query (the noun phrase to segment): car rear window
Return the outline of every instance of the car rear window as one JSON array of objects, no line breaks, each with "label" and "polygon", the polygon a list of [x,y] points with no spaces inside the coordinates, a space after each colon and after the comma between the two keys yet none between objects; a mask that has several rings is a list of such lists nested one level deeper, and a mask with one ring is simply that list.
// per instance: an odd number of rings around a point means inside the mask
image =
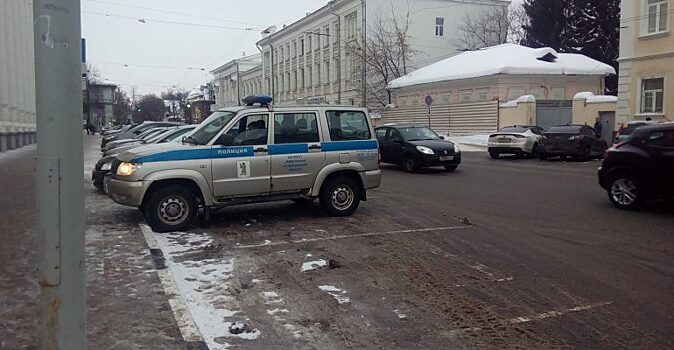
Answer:
[{"label": "car rear window", "polygon": [[547,132],[548,133],[577,133],[581,130],[581,126],[555,126],[550,128]]},{"label": "car rear window", "polygon": [[526,127],[507,127],[500,129],[499,132],[510,132],[521,133],[525,132],[530,128]]},{"label": "car rear window", "polygon": [[366,140],[371,138],[371,136],[366,114],[361,111],[326,111],[331,140],[335,141],[356,140]]}]

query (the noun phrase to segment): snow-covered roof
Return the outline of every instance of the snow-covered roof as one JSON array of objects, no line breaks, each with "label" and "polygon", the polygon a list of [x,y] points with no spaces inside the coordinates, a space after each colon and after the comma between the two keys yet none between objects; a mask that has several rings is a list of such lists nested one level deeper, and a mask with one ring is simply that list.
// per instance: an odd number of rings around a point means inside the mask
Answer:
[{"label": "snow-covered roof", "polygon": [[518,103],[536,102],[535,97],[536,96],[530,95],[524,95],[514,100],[509,101],[500,104],[500,107],[517,107]]},{"label": "snow-covered roof", "polygon": [[387,87],[392,89],[428,83],[474,78],[493,75],[580,75],[603,76],[615,73],[615,68],[581,54],[559,53],[550,48],[542,48],[536,49],[514,44],[503,44],[478,50],[465,52],[416,70],[389,83]]},{"label": "snow-covered roof", "polygon": [[617,97],[609,95],[595,95],[591,92],[580,92],[575,95],[573,99],[576,100],[585,100],[586,103],[612,103],[617,102]]}]

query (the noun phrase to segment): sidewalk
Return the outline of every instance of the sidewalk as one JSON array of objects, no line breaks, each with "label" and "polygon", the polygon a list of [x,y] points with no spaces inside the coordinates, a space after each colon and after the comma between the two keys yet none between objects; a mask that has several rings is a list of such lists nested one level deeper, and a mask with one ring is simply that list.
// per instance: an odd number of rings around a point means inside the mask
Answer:
[{"label": "sidewalk", "polygon": [[[90,170],[98,158],[100,137],[84,135],[85,163],[86,249],[87,311],[87,327],[88,349],[183,349],[187,347],[180,333],[141,232],[137,225],[140,218],[136,210],[116,205],[106,196],[99,194],[90,183]],[[0,172],[0,204],[3,210],[0,226],[0,349],[32,349],[38,347],[39,315],[37,305],[38,294],[35,225],[34,182],[35,146],[0,154],[0,167],[12,170]]]}]

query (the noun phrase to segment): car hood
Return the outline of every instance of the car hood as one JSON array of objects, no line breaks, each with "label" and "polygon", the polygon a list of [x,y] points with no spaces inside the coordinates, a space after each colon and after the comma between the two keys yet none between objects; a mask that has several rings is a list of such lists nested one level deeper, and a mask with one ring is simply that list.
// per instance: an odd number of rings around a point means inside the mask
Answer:
[{"label": "car hood", "polygon": [[206,146],[196,146],[187,144],[168,142],[164,143],[145,145],[139,145],[130,149],[126,152],[120,153],[117,157],[120,161],[124,161],[128,162],[143,157],[176,151],[196,151],[206,149],[210,150],[210,147]]},{"label": "car hood", "polygon": [[454,144],[452,141],[444,140],[416,140],[414,141],[406,141],[410,144],[417,146],[424,146],[430,148],[434,150],[454,150]]}]

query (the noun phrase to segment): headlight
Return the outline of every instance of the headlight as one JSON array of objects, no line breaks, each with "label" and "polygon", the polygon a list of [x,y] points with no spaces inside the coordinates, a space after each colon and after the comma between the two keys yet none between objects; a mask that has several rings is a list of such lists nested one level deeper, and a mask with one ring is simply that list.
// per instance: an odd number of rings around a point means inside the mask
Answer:
[{"label": "headlight", "polygon": [[141,168],[142,164],[143,163],[137,163],[121,162],[117,169],[116,175],[123,176],[128,176],[132,175],[135,171]]},{"label": "headlight", "polygon": [[100,170],[107,171],[111,170],[111,167],[112,163],[110,162],[106,162],[108,163],[104,163],[101,167]]},{"label": "headlight", "polygon": [[432,155],[434,154],[434,151],[431,149],[427,147],[423,146],[416,146],[416,149],[420,152],[425,154]]},{"label": "headlight", "polygon": [[461,150],[458,143],[454,143],[454,149],[455,153],[460,153],[461,151]]}]

